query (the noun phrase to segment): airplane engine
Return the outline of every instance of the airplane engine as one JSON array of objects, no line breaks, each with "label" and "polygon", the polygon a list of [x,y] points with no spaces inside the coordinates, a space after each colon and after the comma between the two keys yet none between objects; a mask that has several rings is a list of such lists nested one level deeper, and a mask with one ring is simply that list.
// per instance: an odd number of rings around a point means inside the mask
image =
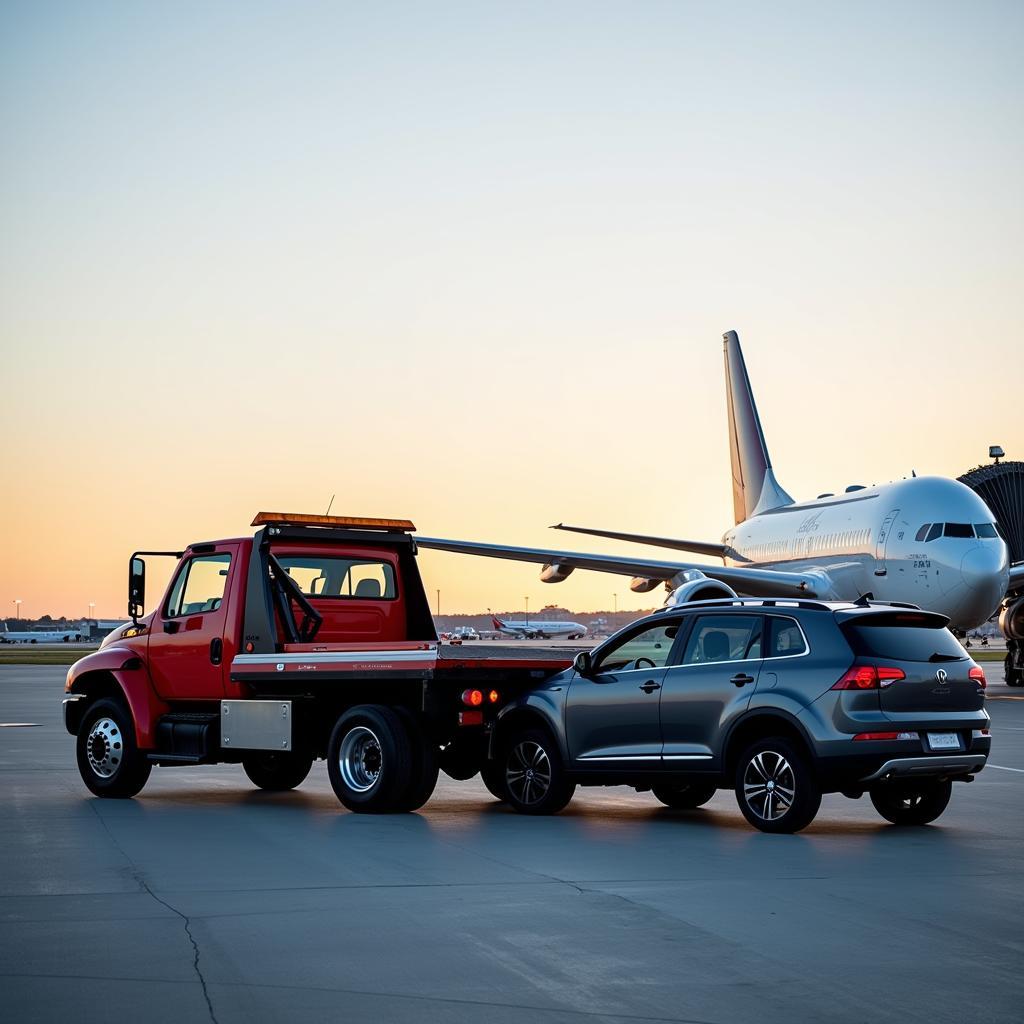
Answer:
[{"label": "airplane engine", "polygon": [[670,593],[665,602],[666,606],[672,606],[697,601],[720,598],[734,598],[738,596],[734,590],[723,582],[709,578],[697,570],[688,570],[684,575],[684,582]]},{"label": "airplane engine", "polygon": [[660,580],[643,577],[634,577],[629,584],[630,590],[636,593],[646,593],[656,588],[661,582]]},{"label": "airplane engine", "polygon": [[1018,597],[1004,602],[999,615],[999,628],[1009,640],[1024,641],[1024,597]]},{"label": "airplane engine", "polygon": [[543,565],[540,575],[541,582],[548,583],[558,583],[567,579],[570,574],[574,571],[574,566],[555,563]]}]

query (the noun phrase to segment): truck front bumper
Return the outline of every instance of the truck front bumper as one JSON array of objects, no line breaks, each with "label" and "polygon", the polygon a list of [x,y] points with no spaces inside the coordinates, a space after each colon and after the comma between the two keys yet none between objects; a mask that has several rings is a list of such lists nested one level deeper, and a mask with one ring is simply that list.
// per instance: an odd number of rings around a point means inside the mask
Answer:
[{"label": "truck front bumper", "polygon": [[63,716],[65,727],[69,734],[76,735],[82,716],[83,708],[80,703],[85,700],[87,695],[75,693],[66,693],[62,701]]}]

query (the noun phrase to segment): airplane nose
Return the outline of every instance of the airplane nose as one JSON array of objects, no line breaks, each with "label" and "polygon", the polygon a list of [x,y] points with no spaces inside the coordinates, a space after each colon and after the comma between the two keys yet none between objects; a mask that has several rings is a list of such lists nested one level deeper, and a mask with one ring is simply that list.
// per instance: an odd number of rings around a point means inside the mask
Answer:
[{"label": "airplane nose", "polygon": [[986,591],[997,589],[1004,591],[1008,581],[1008,572],[1002,552],[995,547],[977,545],[964,554],[961,566],[961,575],[964,582],[973,589]]}]

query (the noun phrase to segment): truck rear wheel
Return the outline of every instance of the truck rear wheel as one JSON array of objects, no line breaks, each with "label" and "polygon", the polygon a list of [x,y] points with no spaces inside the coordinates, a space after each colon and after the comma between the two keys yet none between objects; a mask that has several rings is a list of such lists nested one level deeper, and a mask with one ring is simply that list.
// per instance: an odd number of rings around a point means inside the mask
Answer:
[{"label": "truck rear wheel", "polygon": [[121,702],[113,699],[101,699],[92,704],[85,712],[77,734],[76,752],[79,771],[85,785],[96,796],[108,798],[130,798],[140,792],[148,780],[152,767],[145,754],[139,751],[136,743],[134,724],[130,714]]},{"label": "truck rear wheel", "polygon": [[716,792],[717,788],[713,782],[697,782],[677,785],[657,785],[653,787],[653,795],[663,804],[670,808],[680,810],[695,809],[702,806],[712,799]]},{"label": "truck rear wheel", "polygon": [[340,802],[351,811],[365,813],[387,813],[407,809],[401,805],[409,792],[413,766],[413,746],[406,726],[395,710],[382,706],[365,705],[356,707],[343,714],[333,729],[328,746],[328,773],[333,788]]},{"label": "truck rear wheel", "polygon": [[429,800],[436,786],[439,772],[438,746],[424,730],[413,714],[406,709],[400,709],[399,713],[408,732],[413,749],[412,768],[409,786],[403,798],[398,801],[395,809],[409,812],[418,810]]},{"label": "truck rear wheel", "polygon": [[917,826],[928,824],[938,818],[945,811],[950,799],[953,784],[948,780],[920,780],[907,783],[891,783],[872,788],[869,792],[870,799],[878,813],[892,824]]},{"label": "truck rear wheel", "polygon": [[500,802],[506,802],[507,798],[504,786],[504,771],[498,760],[485,760],[480,772],[481,778],[487,790]]},{"label": "truck rear wheel", "polygon": [[266,751],[243,758],[242,765],[245,773],[253,784],[262,789],[269,791],[287,791],[299,786],[308,775],[312,765],[312,757],[301,752],[273,751]]},{"label": "truck rear wheel", "polygon": [[453,740],[440,753],[440,767],[449,777],[457,781],[466,781],[472,778],[480,771],[484,759],[483,738],[478,736]]}]

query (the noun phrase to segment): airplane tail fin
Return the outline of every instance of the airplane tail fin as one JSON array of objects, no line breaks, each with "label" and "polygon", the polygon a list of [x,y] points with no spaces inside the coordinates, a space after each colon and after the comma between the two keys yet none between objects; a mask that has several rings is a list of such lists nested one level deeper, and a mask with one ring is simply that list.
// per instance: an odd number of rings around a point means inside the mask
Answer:
[{"label": "airplane tail fin", "polygon": [[763,511],[793,503],[793,498],[776,482],[737,333],[729,330],[724,336],[724,350],[735,522],[739,523]]},{"label": "airplane tail fin", "polygon": [[492,616],[492,625],[494,629],[499,630],[504,628],[504,624],[496,616]]}]

